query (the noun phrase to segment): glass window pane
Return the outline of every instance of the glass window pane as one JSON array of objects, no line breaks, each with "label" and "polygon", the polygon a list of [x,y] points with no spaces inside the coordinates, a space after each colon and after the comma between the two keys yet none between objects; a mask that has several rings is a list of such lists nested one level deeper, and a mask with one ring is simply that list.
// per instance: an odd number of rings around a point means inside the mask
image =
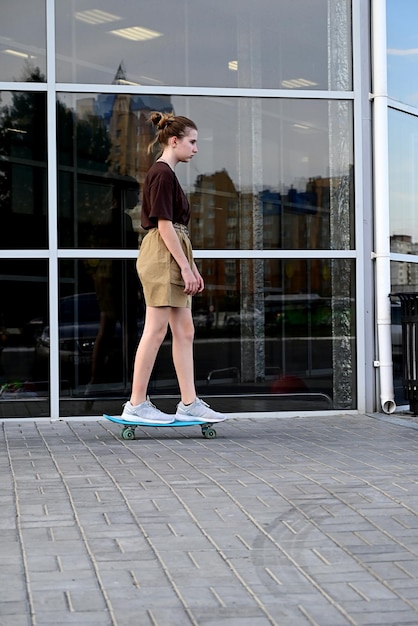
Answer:
[{"label": "glass window pane", "polygon": [[[242,397],[221,402],[224,411],[264,411],[324,408],[354,408],[356,404],[356,392],[354,266],[350,260],[239,260],[235,259],[223,260],[208,259],[197,262],[205,280],[206,290],[194,299],[193,312],[196,329],[196,370],[200,394],[212,395],[238,394]],[[167,363],[168,355],[160,360],[161,368]]]},{"label": "glass window pane", "polygon": [[0,417],[36,417],[49,415],[49,364],[40,358],[40,339],[48,325],[48,269],[47,262],[43,260],[28,260],[2,259],[0,265]]},{"label": "glass window pane", "polygon": [[[411,338],[413,342],[412,346],[413,350],[409,354],[404,356],[402,325],[402,312],[400,299],[393,294],[399,293],[418,293],[418,264],[416,263],[402,261],[398,262],[392,261],[390,265],[391,269],[391,329],[392,351],[395,400],[398,406],[409,403],[410,398],[405,398],[403,379],[404,373],[404,365],[410,364],[410,354],[414,355],[416,342],[410,331],[406,336],[406,342],[407,346],[411,346]],[[405,253],[409,253],[410,244],[411,242],[410,238],[405,237],[405,248],[400,248],[401,238],[398,239],[397,243],[399,247],[398,252]],[[415,323],[416,315],[407,317],[407,324],[408,330],[415,329]],[[418,254],[417,249],[414,254]]]},{"label": "glass window pane", "polygon": [[199,127],[199,152],[188,167],[180,163],[175,172],[188,195],[192,210],[191,230],[194,247],[200,249],[349,249],[354,247],[353,156],[352,107],[351,102],[318,100],[187,97],[83,95],[61,94],[58,106],[59,130],[59,239],[61,247],[138,247],[132,231],[137,231],[140,219],[140,202],[137,197],[152,159],[146,149],[152,137],[147,119],[151,110],[173,111],[193,118]]},{"label": "glass window pane", "polygon": [[122,3],[101,2],[100,9],[94,9],[84,0],[75,0],[71,3],[60,2],[56,6],[57,28],[57,73],[59,82],[155,85],[176,85],[183,86],[306,89],[335,89],[346,90],[351,88],[351,13],[349,0],[300,0],[296,3],[289,0],[214,0],[209,3],[205,0],[157,0],[142,4],[139,12],[137,3],[132,0]]},{"label": "glass window pane", "polygon": [[418,5],[416,0],[387,0],[387,32],[388,54],[387,58],[388,68],[388,90],[389,96],[412,106],[418,106],[418,32],[416,28],[418,17]]},{"label": "glass window pane", "polygon": [[13,2],[2,1],[0,27],[0,81],[29,81],[44,82],[46,71],[46,25],[45,0],[13,0]]},{"label": "glass window pane", "polygon": [[0,232],[0,247],[4,249],[35,248],[47,248],[47,198],[46,123],[46,95],[42,93],[2,92],[1,96],[0,115],[0,209],[2,222]]},{"label": "glass window pane", "polygon": [[[125,398],[129,396],[133,360],[144,315],[140,286],[136,273],[135,260],[118,260],[98,258],[80,260],[63,260],[60,264],[59,318],[61,409],[63,415],[82,414],[91,410],[96,414],[98,410],[97,400],[102,401],[111,398]],[[49,337],[45,337],[45,345],[49,346]],[[100,413],[107,412],[100,409]]]},{"label": "glass window pane", "polygon": [[389,109],[389,179],[391,251],[396,253],[409,254],[418,254],[418,214],[416,208],[418,204],[418,118],[396,111]]},{"label": "glass window pane", "polygon": [[[210,397],[211,406],[227,412],[248,411],[356,409],[356,366],[355,279],[354,262],[350,260],[265,260],[197,260],[206,284],[205,292],[193,299],[193,316],[196,328],[195,355],[196,380],[199,396]],[[132,357],[143,326],[143,303],[133,271],[135,262],[90,259],[85,261],[65,261],[61,262],[60,334],[61,376],[64,394],[70,389],[71,398],[62,398],[62,415],[120,413],[122,402],[130,396]],[[149,393],[163,410],[174,412],[179,392],[171,355],[171,340],[169,334],[162,345],[150,380]]]}]

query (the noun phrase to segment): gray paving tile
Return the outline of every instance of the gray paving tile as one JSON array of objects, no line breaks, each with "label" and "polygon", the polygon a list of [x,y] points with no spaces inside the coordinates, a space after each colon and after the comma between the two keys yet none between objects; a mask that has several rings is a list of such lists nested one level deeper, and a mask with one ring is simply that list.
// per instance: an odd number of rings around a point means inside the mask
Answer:
[{"label": "gray paving tile", "polygon": [[404,425],[365,416],[281,419],[233,420],[222,425],[222,435],[212,442],[179,430],[143,429],[136,441],[123,442],[118,431],[103,422],[68,422],[4,421],[0,435],[0,503],[2,507],[0,565],[8,573],[0,581],[6,600],[0,607],[0,626],[75,625],[80,626],[183,626],[189,623],[199,626],[266,626],[313,626],[391,626],[418,623],[418,483],[416,479],[418,443]]}]

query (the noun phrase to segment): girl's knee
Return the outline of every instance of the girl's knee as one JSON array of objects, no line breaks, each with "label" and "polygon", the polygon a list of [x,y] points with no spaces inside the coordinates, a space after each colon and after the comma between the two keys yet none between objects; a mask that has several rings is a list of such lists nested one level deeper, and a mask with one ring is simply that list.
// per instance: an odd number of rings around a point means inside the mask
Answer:
[{"label": "girl's knee", "polygon": [[171,326],[171,330],[173,335],[173,338],[179,341],[186,342],[194,342],[195,330],[193,323],[189,324],[185,323],[187,324],[177,325]]},{"label": "girl's knee", "polygon": [[145,325],[144,330],[142,336],[142,340],[150,343],[160,345],[163,341],[167,333],[168,325]]},{"label": "girl's knee", "polygon": [[179,309],[181,308],[172,310],[171,316],[169,322],[172,333],[174,338],[180,341],[193,342],[195,333],[195,329],[190,309]]}]

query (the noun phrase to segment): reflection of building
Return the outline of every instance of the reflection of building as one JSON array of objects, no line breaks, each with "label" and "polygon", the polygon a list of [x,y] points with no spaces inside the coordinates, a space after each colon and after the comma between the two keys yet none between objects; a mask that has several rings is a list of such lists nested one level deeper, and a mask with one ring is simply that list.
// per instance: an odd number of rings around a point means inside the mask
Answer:
[{"label": "reflection of building", "polygon": [[[107,121],[111,143],[111,148],[108,161],[110,170],[115,173],[135,177],[141,185],[150,166],[154,159],[153,154],[148,154],[147,149],[153,138],[153,128],[148,122],[149,113],[154,110],[171,112],[173,108],[169,97],[162,96],[156,97],[137,96],[125,94],[118,94],[113,96],[99,96],[97,106],[99,111],[104,106],[108,117]],[[123,67],[120,65],[113,84],[126,84],[126,78]]]},{"label": "reflection of building", "polygon": [[232,181],[227,172],[225,170],[209,175],[200,175],[196,180],[194,193],[189,198],[192,211],[191,233],[196,247],[205,248],[236,249],[239,245],[238,231],[239,195]]},{"label": "reflection of building", "polygon": [[[413,263],[402,261],[391,264],[391,283],[393,292],[402,291],[416,291],[418,283],[418,265]],[[409,255],[418,255],[418,243],[412,241],[412,237],[407,235],[393,235],[391,238],[391,249],[393,253]]]},{"label": "reflection of building", "polygon": [[[173,108],[169,96],[144,96],[125,94],[101,94],[94,98],[83,98],[77,101],[77,115],[78,119],[87,121],[93,128],[98,125],[103,125],[109,144],[108,153],[99,155],[94,154],[94,168],[100,171],[107,171],[106,176],[116,179],[131,179],[138,182],[140,191],[147,172],[152,163],[155,159],[155,155],[148,153],[148,147],[154,136],[153,126],[148,122],[149,113],[154,110],[171,112]],[[122,85],[129,84],[122,63],[117,71],[113,84]],[[131,210],[130,214],[135,230],[138,231],[140,224],[140,213],[136,210]],[[130,204],[127,208],[132,209],[134,205]],[[94,170],[90,165],[91,176]],[[94,212],[97,217],[97,209]]]},{"label": "reflection of building", "polygon": [[329,200],[330,188],[332,184],[339,184],[339,180],[332,181],[328,178],[317,177],[309,179],[303,191],[299,191],[291,185],[286,193],[274,192],[266,189],[259,195],[263,206],[264,227],[264,249],[273,249],[280,248],[284,249],[301,248],[317,249],[330,239],[329,226]]},{"label": "reflection of building", "polygon": [[[207,248],[234,249],[239,248],[239,222],[240,200],[239,195],[232,181],[227,172],[225,170],[209,175],[201,175],[196,179],[195,190],[189,199],[192,212],[192,218],[190,226],[191,235],[194,246],[201,249]],[[223,271],[218,276],[217,269],[220,265],[214,260],[207,259],[205,263],[205,275],[211,277],[211,281],[222,292],[226,289],[230,295],[236,296],[238,286],[236,268],[233,260],[225,264]]]},{"label": "reflection of building", "polygon": [[[304,191],[299,191],[291,185],[286,193],[282,193],[266,189],[257,195],[239,193],[227,172],[223,170],[212,174],[199,175],[195,183],[195,189],[190,198],[192,209],[191,233],[194,245],[199,249],[250,249],[254,247],[255,231],[261,229],[263,250],[286,249],[316,249],[330,240],[330,188],[338,186],[341,181],[337,178],[332,179],[319,177],[308,179]],[[231,260],[226,263],[222,275],[216,275],[215,284],[226,287],[231,296],[236,296],[238,287],[236,262]],[[316,292],[326,293],[330,290],[329,275],[323,276],[321,260],[312,260],[309,282]],[[275,275],[277,263],[266,260],[264,267],[264,278],[267,289],[286,291],[287,286],[284,277]],[[306,279],[305,272],[298,269],[298,260],[292,260],[292,290],[299,292],[306,290]],[[205,274],[215,277],[217,262],[208,258],[205,262]],[[260,208],[256,215],[255,207]]]}]

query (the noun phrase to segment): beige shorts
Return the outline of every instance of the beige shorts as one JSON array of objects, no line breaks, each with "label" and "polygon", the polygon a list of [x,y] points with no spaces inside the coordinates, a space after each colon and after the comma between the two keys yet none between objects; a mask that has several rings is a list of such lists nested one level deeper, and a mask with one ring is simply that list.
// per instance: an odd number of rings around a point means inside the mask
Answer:
[{"label": "beige shorts", "polygon": [[[153,228],[146,235],[142,241],[136,265],[138,275],[142,284],[146,305],[155,307],[166,306],[174,307],[191,308],[191,296],[184,293],[184,284],[179,266],[167,248],[157,228]],[[193,265],[193,254],[190,240],[186,233],[176,228],[176,232],[178,236],[185,254],[191,266]]]}]

